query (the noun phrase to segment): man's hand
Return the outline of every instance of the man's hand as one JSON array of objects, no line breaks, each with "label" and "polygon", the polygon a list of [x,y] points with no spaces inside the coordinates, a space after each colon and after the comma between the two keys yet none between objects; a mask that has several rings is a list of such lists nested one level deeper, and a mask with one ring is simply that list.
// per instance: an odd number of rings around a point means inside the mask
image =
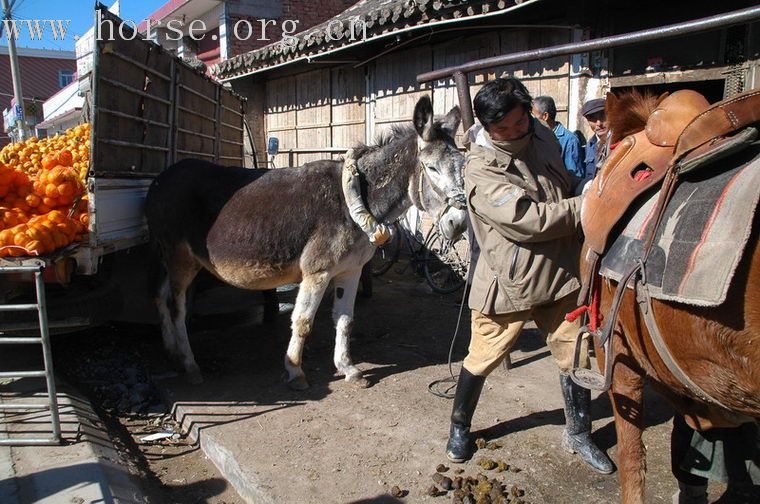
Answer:
[{"label": "man's hand", "polygon": [[379,247],[383,245],[391,239],[393,235],[392,229],[384,224],[376,224],[371,235],[369,237],[372,244]]}]

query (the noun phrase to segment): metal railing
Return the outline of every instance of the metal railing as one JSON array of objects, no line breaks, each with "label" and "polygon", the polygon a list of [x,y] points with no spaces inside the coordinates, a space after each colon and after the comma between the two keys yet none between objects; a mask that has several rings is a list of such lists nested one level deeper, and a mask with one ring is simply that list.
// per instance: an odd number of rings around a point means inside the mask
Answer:
[{"label": "metal railing", "polygon": [[24,446],[29,445],[57,445],[61,443],[61,428],[57,398],[49,331],[43,274],[45,263],[39,259],[26,259],[13,261],[12,265],[0,265],[0,274],[32,273],[35,279],[36,303],[10,304],[0,305],[0,312],[27,311],[37,311],[40,337],[10,337],[0,336],[0,344],[40,344],[42,347],[44,366],[43,370],[0,372],[0,378],[45,378],[48,400],[47,404],[43,403],[0,403],[0,411],[49,410],[51,425],[51,436],[44,438],[0,438],[0,445]]},{"label": "metal railing", "polygon": [[276,156],[269,156],[269,163],[273,165],[274,157],[282,155],[287,155],[288,163],[289,167],[296,166],[295,161],[295,156],[299,154],[318,154],[322,153],[329,154],[344,154],[348,149],[348,147],[322,147],[318,148],[293,148],[280,150]]}]

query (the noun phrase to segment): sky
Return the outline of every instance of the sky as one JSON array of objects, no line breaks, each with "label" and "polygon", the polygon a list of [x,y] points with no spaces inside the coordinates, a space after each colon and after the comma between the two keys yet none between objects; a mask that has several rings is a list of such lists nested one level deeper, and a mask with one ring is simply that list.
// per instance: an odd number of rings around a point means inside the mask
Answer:
[{"label": "sky", "polygon": [[[24,24],[16,42],[16,46],[43,49],[74,50],[75,41],[74,36],[84,34],[94,24],[94,0],[14,0],[8,0],[12,4],[13,18],[17,20],[55,20],[56,26],[62,21],[70,20],[67,32],[64,39],[55,40],[48,24],[41,40],[31,40],[28,26]],[[121,18],[125,20],[131,20],[139,23],[169,0],[120,0]],[[7,45],[6,35],[3,31],[0,45]],[[115,0],[101,0],[105,5],[111,6]]]}]

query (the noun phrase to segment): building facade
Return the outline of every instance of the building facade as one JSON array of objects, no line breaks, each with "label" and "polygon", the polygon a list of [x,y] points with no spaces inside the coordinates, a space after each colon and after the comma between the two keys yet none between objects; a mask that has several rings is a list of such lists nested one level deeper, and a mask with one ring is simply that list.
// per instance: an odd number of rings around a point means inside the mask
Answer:
[{"label": "building facade", "polygon": [[[43,120],[43,102],[76,79],[76,59],[74,51],[65,51],[23,48],[17,48],[17,52],[21,77],[21,82],[27,122],[32,127]],[[0,110],[8,111],[5,115],[10,118],[12,114],[11,105],[14,95],[10,66],[10,59],[7,46],[0,46]],[[0,134],[0,148],[11,140],[5,127]]]},{"label": "building facade", "polygon": [[[443,113],[458,103],[453,78],[420,85],[416,81],[417,74],[482,58],[623,33],[699,18],[750,6],[752,2],[727,0],[720,5],[702,2],[687,11],[669,3],[649,1],[613,5],[608,1],[502,0],[441,1],[430,0],[362,0],[331,19],[296,35],[294,43],[277,42],[222,61],[211,70],[248,99],[248,113],[258,160],[266,162],[265,150],[268,137],[278,137],[281,151],[274,163],[280,167],[335,155],[357,141],[367,141],[389,124],[409,121],[417,98],[431,94],[436,112]],[[757,74],[760,49],[757,22],[676,39],[576,55],[538,60],[469,74],[472,97],[485,80],[509,74],[521,78],[533,95],[552,95],[557,105],[559,122],[587,137],[591,132],[579,113],[584,101],[633,87],[657,93],[689,86],[702,92],[712,101],[760,84]]]}]

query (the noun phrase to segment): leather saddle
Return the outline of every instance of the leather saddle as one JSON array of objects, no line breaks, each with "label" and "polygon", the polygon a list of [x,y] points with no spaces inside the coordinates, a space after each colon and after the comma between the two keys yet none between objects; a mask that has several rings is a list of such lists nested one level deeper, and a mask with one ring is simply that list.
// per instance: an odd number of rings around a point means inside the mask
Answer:
[{"label": "leather saddle", "polygon": [[689,90],[678,91],[665,98],[649,116],[644,130],[623,139],[612,152],[593,181],[584,198],[581,214],[581,220],[587,244],[597,254],[602,255],[605,251],[610,233],[639,195],[660,183],[672,167],[680,173],[693,169],[703,160],[714,158],[716,151],[731,150],[737,144],[745,145],[756,137],[758,131],[752,130],[755,134],[735,135],[740,138],[727,137],[732,133],[760,120],[760,90],[755,89],[738,95],[710,106],[706,99],[699,93]]}]

